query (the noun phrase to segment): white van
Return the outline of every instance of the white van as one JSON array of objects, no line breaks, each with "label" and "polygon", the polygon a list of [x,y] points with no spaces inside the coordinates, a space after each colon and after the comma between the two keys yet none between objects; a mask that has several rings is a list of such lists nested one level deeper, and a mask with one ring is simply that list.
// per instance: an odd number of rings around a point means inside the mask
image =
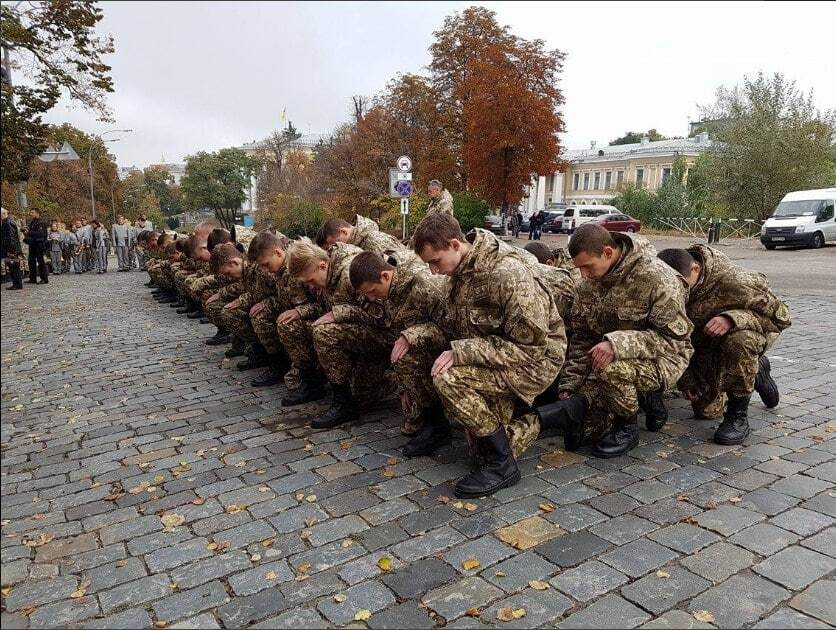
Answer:
[{"label": "white van", "polygon": [[767,250],[772,250],[779,246],[807,246],[820,249],[825,243],[836,243],[836,187],[823,189],[799,191],[787,193],[777,207],[771,217],[767,219],[762,227],[760,240]]},{"label": "white van", "polygon": [[572,234],[577,227],[598,217],[609,214],[619,214],[620,212],[615,206],[603,205],[578,205],[567,208],[563,216],[562,227],[562,232],[568,234]]}]

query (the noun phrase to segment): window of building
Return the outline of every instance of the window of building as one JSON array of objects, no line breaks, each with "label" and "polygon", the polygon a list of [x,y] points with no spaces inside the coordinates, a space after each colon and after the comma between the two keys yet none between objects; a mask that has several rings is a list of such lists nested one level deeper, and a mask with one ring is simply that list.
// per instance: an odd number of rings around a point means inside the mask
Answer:
[{"label": "window of building", "polygon": [[583,188],[584,191],[589,190],[589,187],[590,173],[586,172],[588,173],[584,173]]},{"label": "window of building", "polygon": [[607,171],[605,177],[605,190],[610,190],[612,187],[612,171]]},{"label": "window of building", "polygon": [[662,185],[664,185],[671,175],[671,168],[663,168],[662,171]]},{"label": "window of building", "polygon": [[642,188],[644,184],[644,169],[640,168],[636,168],[636,188]]},{"label": "window of building", "polygon": [[575,191],[579,190],[579,181],[580,175],[576,172],[573,177],[573,190]]},{"label": "window of building", "polygon": [[617,173],[617,178],[616,182],[617,186],[619,186],[623,183],[624,177],[624,171],[622,170],[618,170]]},{"label": "window of building", "polygon": [[600,190],[601,173],[597,171],[594,175],[594,189],[596,190]]}]

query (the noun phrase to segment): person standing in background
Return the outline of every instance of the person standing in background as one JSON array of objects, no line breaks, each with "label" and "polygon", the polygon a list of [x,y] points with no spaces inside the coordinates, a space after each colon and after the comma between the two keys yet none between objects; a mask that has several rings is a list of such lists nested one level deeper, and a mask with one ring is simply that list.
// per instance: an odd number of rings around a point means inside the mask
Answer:
[{"label": "person standing in background", "polygon": [[133,234],[132,226],[127,221],[124,215],[119,215],[117,219],[117,223],[114,223],[111,230],[112,236],[112,241],[115,248],[118,262],[118,272],[130,271],[129,249],[132,242]]},{"label": "person standing in background", "polygon": [[20,264],[20,260],[22,253],[19,231],[14,221],[9,215],[7,209],[3,208],[0,211],[0,216],[2,216],[2,239],[0,242],[0,256],[3,260],[11,279],[12,285],[7,289],[14,290],[19,290],[23,289],[22,282],[22,274]]},{"label": "person standing in background", "polygon": [[25,236],[24,241],[28,246],[29,283],[33,284],[37,284],[37,277],[40,276],[42,284],[48,284],[48,272],[44,256],[46,250],[48,238],[48,227],[40,209],[33,207],[30,211],[31,220],[24,232]]},{"label": "person standing in background", "polygon": [[94,219],[92,223],[94,231],[96,274],[102,274],[107,272],[107,266],[108,262],[107,258],[109,249],[108,242],[108,234],[106,228],[102,225],[100,221]]},{"label": "person standing in background", "polygon": [[52,271],[53,275],[60,275],[62,271],[62,237],[58,221],[52,221],[48,237]]}]

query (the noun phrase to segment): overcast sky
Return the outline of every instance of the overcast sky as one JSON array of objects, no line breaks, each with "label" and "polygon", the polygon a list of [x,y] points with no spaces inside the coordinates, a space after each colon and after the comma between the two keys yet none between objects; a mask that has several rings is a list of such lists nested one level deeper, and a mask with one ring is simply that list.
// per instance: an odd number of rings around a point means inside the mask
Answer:
[{"label": "overcast sky", "polygon": [[[352,94],[375,95],[399,72],[423,72],[430,59],[428,48],[444,17],[473,3],[449,2],[298,2],[101,2],[105,16],[98,28],[114,36],[116,51],[110,58],[116,90],[109,98],[117,123],[105,126],[84,110],[61,104],[46,116],[48,122],[70,122],[86,131],[100,132],[113,127],[134,129],[109,147],[120,165],[144,166],[161,160],[178,161],[198,150],[214,150],[262,138],[282,125],[280,118],[283,108],[302,133],[327,132],[348,118]],[[587,148],[591,139],[603,144],[627,131],[655,128],[667,135],[686,135],[688,121],[697,117],[697,104],[710,102],[718,85],[739,83],[744,74],[783,72],[805,90],[813,88],[819,108],[836,108],[834,33],[836,3],[582,3],[485,2],[518,36],[542,39],[568,54],[560,85],[566,98],[564,147]]]}]

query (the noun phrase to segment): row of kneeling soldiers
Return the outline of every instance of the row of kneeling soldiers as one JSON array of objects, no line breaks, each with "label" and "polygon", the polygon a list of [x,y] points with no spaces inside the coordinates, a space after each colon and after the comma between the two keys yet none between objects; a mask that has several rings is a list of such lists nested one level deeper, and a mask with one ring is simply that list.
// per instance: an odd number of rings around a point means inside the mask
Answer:
[{"label": "row of kneeling soldiers", "polygon": [[591,441],[594,457],[620,456],[639,444],[638,413],[643,411],[648,430],[659,431],[668,419],[662,394],[676,388],[690,401],[697,417],[723,417],[713,439],[720,444],[741,444],[749,434],[747,410],[754,389],[768,408],[778,404],[778,393],[765,352],[790,323],[788,307],[772,293],[764,276],[734,265],[725,254],[704,245],[656,252],[646,240],[633,234],[611,233],[592,223],[579,227],[566,252],[534,241],[521,250],[478,228],[464,236],[456,219],[447,214],[435,214],[420,222],[408,247],[359,214],[352,223],[334,218],[323,224],[315,243],[265,231],[256,236],[245,253],[226,231],[202,224],[185,240],[162,234],[153,246],[147,267],[158,301],[180,307],[178,312],[216,324],[218,331],[206,344],[231,344],[225,356],[245,356],[238,369],[267,368],[254,387],[284,382],[288,390],[281,404],[287,407],[323,399],[330,383],[332,405],[311,426],[325,430],[357,419],[367,405],[398,391],[404,411],[405,456],[429,455],[450,442],[450,421],[462,425],[480,464],[455,485],[458,497],[484,496],[516,483],[521,478],[516,461],[544,429],[562,433],[569,451]]}]

